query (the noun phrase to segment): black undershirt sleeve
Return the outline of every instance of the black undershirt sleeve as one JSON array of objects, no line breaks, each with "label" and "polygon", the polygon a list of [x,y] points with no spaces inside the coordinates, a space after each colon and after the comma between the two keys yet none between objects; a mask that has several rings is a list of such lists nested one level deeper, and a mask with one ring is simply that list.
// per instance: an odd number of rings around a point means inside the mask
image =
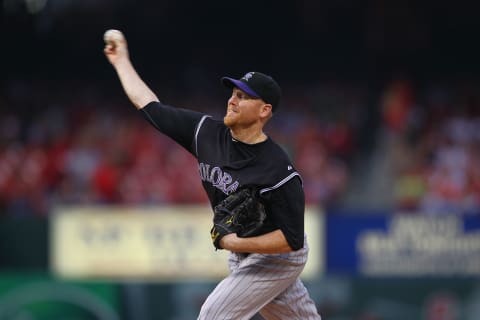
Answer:
[{"label": "black undershirt sleeve", "polygon": [[271,208],[272,219],[279,228],[284,234],[288,243],[293,250],[298,250],[302,248],[304,244],[304,221],[305,199],[302,185],[299,178],[295,177],[277,189],[271,191],[270,200],[270,210]]},{"label": "black undershirt sleeve", "polygon": [[158,130],[171,138],[190,152],[195,155],[193,150],[193,141],[195,134],[196,127],[204,114],[190,110],[168,106],[155,101],[148,104],[140,110],[145,118]]}]

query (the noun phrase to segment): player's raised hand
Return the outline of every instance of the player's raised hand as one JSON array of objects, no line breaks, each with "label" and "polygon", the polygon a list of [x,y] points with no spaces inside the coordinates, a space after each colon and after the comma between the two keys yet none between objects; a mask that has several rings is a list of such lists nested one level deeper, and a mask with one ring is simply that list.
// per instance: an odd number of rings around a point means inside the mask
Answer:
[{"label": "player's raised hand", "polygon": [[128,51],[127,42],[122,32],[118,30],[111,29],[106,31],[104,35],[104,39],[105,43],[104,52],[107,58],[115,70],[119,78],[125,92],[131,101],[137,109],[141,109],[149,103],[153,101],[159,101],[155,94],[153,92],[140,77],[136,71],[130,60]]},{"label": "player's raised hand", "polygon": [[124,59],[128,59],[128,51],[127,42],[125,37],[122,32],[118,30],[111,29],[104,32],[104,39],[105,43],[104,52],[109,61],[114,66],[119,60]]}]

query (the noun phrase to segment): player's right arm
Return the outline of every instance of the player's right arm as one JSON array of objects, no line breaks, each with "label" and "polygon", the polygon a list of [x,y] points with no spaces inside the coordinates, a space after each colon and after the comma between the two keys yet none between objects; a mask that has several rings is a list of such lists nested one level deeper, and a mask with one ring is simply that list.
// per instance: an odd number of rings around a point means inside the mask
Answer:
[{"label": "player's right arm", "polygon": [[129,57],[127,42],[124,36],[120,31],[114,30],[110,30],[105,33],[104,39],[106,44],[104,50],[105,55],[116,71],[125,92],[130,100],[137,109],[141,111],[145,118],[157,129],[174,140],[190,152],[195,155],[195,149],[193,144],[195,131],[202,118],[206,117],[206,115],[186,109],[176,108],[161,103],[157,97],[139,76],[132,64]]},{"label": "player's right arm", "polygon": [[119,31],[112,33],[107,32],[105,35],[105,43],[104,52],[107,58],[114,68],[119,78],[123,88],[126,94],[132,103],[137,109],[141,109],[151,102],[158,102],[159,100],[153,92],[140,77],[133,66],[129,57],[127,42],[123,34]]}]

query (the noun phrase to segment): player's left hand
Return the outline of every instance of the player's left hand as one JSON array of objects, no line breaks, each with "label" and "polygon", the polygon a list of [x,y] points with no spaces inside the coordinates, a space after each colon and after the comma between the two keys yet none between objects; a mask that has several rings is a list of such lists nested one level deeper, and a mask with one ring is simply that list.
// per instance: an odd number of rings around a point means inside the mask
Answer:
[{"label": "player's left hand", "polygon": [[250,188],[244,188],[230,195],[214,207],[214,211],[213,226],[211,230],[211,235],[212,241],[216,249],[223,249],[219,241],[226,235],[235,233],[242,237],[248,237],[256,235],[263,225],[266,215],[263,205],[259,202],[256,196],[256,191]]}]

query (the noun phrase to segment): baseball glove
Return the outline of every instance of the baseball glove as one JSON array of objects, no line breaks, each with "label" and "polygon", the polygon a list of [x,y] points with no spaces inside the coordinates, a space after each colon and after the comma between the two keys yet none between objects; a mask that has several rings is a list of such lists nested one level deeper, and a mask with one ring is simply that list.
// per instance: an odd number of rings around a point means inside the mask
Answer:
[{"label": "baseball glove", "polygon": [[266,215],[263,204],[259,201],[255,190],[250,188],[246,188],[230,195],[214,207],[214,212],[213,225],[211,232],[212,242],[216,249],[222,249],[219,243],[222,237],[231,233],[235,233],[240,237],[249,237],[257,235],[264,222]]}]

